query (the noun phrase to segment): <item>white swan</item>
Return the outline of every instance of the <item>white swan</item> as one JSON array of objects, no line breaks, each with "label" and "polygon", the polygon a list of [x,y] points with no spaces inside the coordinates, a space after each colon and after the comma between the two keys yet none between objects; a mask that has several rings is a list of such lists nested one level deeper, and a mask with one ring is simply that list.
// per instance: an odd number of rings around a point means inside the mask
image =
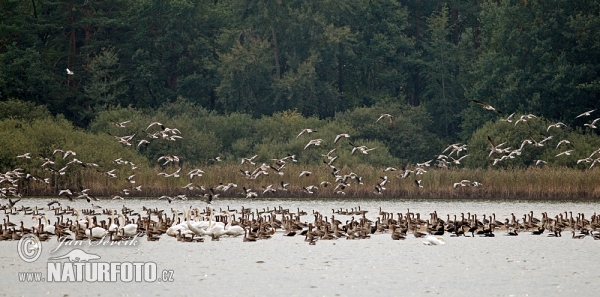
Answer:
[{"label": "white swan", "polygon": [[85,219],[78,219],[80,218],[80,214],[78,210],[77,209],[73,209],[73,213],[75,213],[76,217],[76,222],[80,228],[86,228],[87,226],[88,221]]},{"label": "white swan", "polygon": [[[186,233],[186,231],[190,231],[188,227],[186,222],[182,222],[178,224],[174,222],[171,227],[168,228],[166,232],[168,236],[176,237],[181,230],[182,235]],[[185,211],[184,214],[185,216]]]},{"label": "white swan", "polygon": [[209,226],[206,230],[206,234],[209,235],[216,237],[214,238],[218,238],[221,236],[225,234],[224,225],[222,222],[219,222],[213,221],[214,213],[214,209],[210,208],[209,209]]},{"label": "white swan", "polygon": [[424,237],[423,243],[426,245],[444,245],[446,244],[445,240],[442,236],[438,236],[428,235]]},{"label": "white swan", "polygon": [[229,217],[229,219],[227,224],[224,229],[225,233],[225,235],[233,236],[236,237],[244,234],[245,231],[244,230],[241,226],[235,225],[237,226],[231,226],[231,222],[233,221],[233,214],[229,214],[231,213],[228,211],[226,211],[226,213]]},{"label": "white swan", "polygon": [[107,230],[101,227],[96,226],[92,227],[92,219],[89,217],[87,217],[89,229],[88,227],[85,231],[85,233],[88,238],[95,238],[97,239],[102,238],[108,234]]},{"label": "white swan", "polygon": [[184,217],[185,215],[185,220],[186,224],[190,231],[199,236],[207,235],[207,233],[201,228],[195,226],[191,223],[190,212],[192,211],[188,211],[185,207],[183,207]]},{"label": "white swan", "polygon": [[134,223],[128,224],[126,226],[126,219],[124,215],[123,214],[119,214],[119,217],[121,217],[123,221],[120,228],[119,227],[119,231],[124,230],[122,231],[124,236],[134,236],[137,232],[138,227],[137,224],[132,224]]},{"label": "white swan", "polygon": [[42,218],[45,222],[45,224],[43,227],[43,232],[50,234],[55,235],[56,228],[55,226],[50,224],[48,219],[47,219],[45,215],[43,215]]}]

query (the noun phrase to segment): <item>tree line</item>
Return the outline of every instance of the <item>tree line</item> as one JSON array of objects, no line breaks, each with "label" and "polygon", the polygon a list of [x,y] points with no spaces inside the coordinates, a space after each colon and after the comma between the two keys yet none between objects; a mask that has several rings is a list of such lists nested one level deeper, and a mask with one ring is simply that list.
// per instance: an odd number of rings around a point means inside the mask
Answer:
[{"label": "tree line", "polygon": [[[5,119],[27,123],[22,119],[16,119],[23,104],[58,120],[67,120],[76,129],[104,137],[115,128],[109,122],[138,117],[139,128],[156,118],[179,123],[191,133],[187,147],[188,160],[203,162],[223,152],[234,158],[262,149],[268,155],[293,153],[305,145],[281,137],[294,134],[312,124],[338,133],[353,132],[356,138],[380,147],[372,153],[385,162],[408,163],[422,161],[451,143],[471,141],[481,129],[490,129],[500,118],[514,112],[521,114],[534,113],[544,122],[561,121],[572,127],[580,127],[588,120],[574,116],[598,107],[600,58],[600,6],[593,1],[524,1],[449,0],[445,1],[394,0],[286,1],[258,0],[232,1],[193,1],[125,0],[97,1],[69,0],[22,1],[0,0],[0,100],[5,103]],[[373,124],[381,112],[394,114],[396,123],[393,127]],[[483,101],[502,111],[502,115],[484,110],[471,100]],[[143,153],[151,159],[158,155],[159,148],[148,147]],[[587,139],[589,130],[573,129]]]}]

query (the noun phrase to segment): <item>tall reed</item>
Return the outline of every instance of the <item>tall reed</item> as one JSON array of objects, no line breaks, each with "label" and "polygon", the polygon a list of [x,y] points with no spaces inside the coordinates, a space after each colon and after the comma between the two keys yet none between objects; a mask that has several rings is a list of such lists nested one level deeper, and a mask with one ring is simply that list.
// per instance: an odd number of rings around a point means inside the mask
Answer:
[{"label": "tall reed", "polygon": [[[261,175],[255,179],[247,179],[241,170],[254,171],[255,165],[214,165],[204,168],[205,174],[192,180],[186,175],[192,168],[184,166],[177,177],[162,177],[158,172],[173,173],[177,167],[141,169],[134,170],[126,169],[117,171],[118,178],[111,178],[95,169],[86,168],[60,176],[52,174],[49,184],[30,180],[22,182],[22,193],[26,196],[56,196],[61,188],[80,189],[89,188],[92,195],[103,197],[109,197],[115,195],[125,196],[123,190],[142,185],[141,191],[131,190],[129,196],[150,197],[184,195],[190,198],[200,196],[221,184],[233,183],[237,185],[226,192],[218,192],[221,197],[231,197],[244,198],[242,187],[256,191],[260,197],[299,197],[332,198],[339,197],[362,198],[458,198],[483,199],[600,199],[600,185],[596,170],[582,170],[560,167],[513,169],[440,169],[426,168],[427,172],[421,175],[411,175],[403,180],[399,171],[384,172],[382,168],[365,165],[359,165],[354,168],[342,167],[339,174],[343,176],[353,173],[362,179],[360,184],[357,179],[348,178],[348,186],[338,192],[333,191],[337,184],[330,168],[323,166],[311,166],[288,163],[283,170],[284,174],[279,176],[274,170],[269,170],[267,175]],[[276,189],[281,182],[290,183],[288,190],[262,194],[264,187],[272,184]],[[452,186],[462,180],[476,181],[483,184],[479,187],[469,186]],[[384,175],[389,180],[381,194],[375,193],[375,185],[383,180]],[[306,193],[303,188],[313,184],[319,188],[312,194]],[[131,174],[135,174],[135,184],[129,183],[125,178]],[[183,187],[190,182],[194,184],[194,191]],[[423,187],[416,187],[414,182],[421,178]],[[309,176],[298,176],[304,170],[312,172]],[[201,185],[205,190],[198,189]]]}]

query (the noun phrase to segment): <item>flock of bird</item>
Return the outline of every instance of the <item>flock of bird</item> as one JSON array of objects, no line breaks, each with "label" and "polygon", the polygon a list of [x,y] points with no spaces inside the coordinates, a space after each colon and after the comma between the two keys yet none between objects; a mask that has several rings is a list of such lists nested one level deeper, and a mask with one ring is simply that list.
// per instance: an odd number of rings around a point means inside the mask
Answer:
[{"label": "flock of bird", "polygon": [[[428,218],[408,209],[405,213],[380,210],[374,218],[359,206],[351,209],[334,209],[328,214],[317,211],[307,212],[300,209],[295,210],[285,209],[280,206],[272,209],[231,208],[215,210],[211,206],[206,208],[183,206],[181,211],[172,208],[168,210],[142,207],[141,212],[124,206],[118,211],[114,209],[78,209],[53,205],[47,208],[39,207],[15,206],[20,201],[9,199],[10,205],[3,206],[4,216],[0,240],[19,240],[24,234],[34,234],[41,242],[55,237],[57,241],[90,240],[118,241],[145,237],[149,242],[171,237],[183,242],[201,242],[208,238],[214,241],[230,237],[240,237],[246,242],[269,239],[275,236],[300,237],[311,245],[320,240],[331,240],[342,239],[351,240],[368,239],[372,236],[387,235],[393,240],[403,240],[413,237],[428,245],[442,245],[446,243],[446,235],[453,237],[494,237],[498,234],[505,236],[516,236],[523,234],[553,237],[562,237],[562,231],[570,232],[573,239],[593,238],[600,241],[600,216],[595,213],[588,220],[583,213],[564,212],[551,216],[544,212],[537,218],[532,210],[519,218],[513,214],[498,221],[494,213],[480,217],[470,212],[439,217],[436,211],[430,212]],[[11,222],[11,216],[24,218],[17,222]],[[34,223],[25,226],[28,217]]]},{"label": "flock of bird", "polygon": [[[170,202],[176,199],[186,200],[188,195],[192,195],[210,203],[214,198],[228,196],[251,198],[267,195],[273,197],[277,191],[300,190],[309,195],[326,188],[334,195],[344,195],[354,187],[370,188],[375,195],[383,194],[390,179],[387,174],[396,171],[395,177],[402,179],[411,178],[414,187],[421,188],[425,187],[420,176],[426,173],[429,167],[444,168],[460,165],[463,159],[469,156],[466,144],[456,143],[448,146],[431,160],[398,168],[390,166],[385,168],[378,182],[365,186],[361,175],[354,172],[342,173],[346,168],[343,164],[339,165],[339,155],[335,154],[346,146],[351,156],[358,154],[367,155],[378,147],[368,147],[364,145],[355,145],[352,141],[352,136],[347,133],[340,133],[330,142],[337,147],[327,148],[328,152],[320,155],[324,158],[323,165],[331,170],[331,175],[323,176],[319,184],[296,185],[290,188],[290,183],[285,181],[284,175],[293,170],[288,164],[297,162],[297,155],[288,155],[272,160],[271,164],[264,163],[257,165],[258,155],[240,159],[242,166],[239,170],[244,178],[256,180],[263,176],[274,174],[282,177],[278,185],[264,184],[261,189],[251,189],[243,186],[238,189],[238,185],[231,181],[223,181],[216,185],[199,185],[197,181],[205,172],[199,168],[190,169],[184,177],[178,156],[169,154],[163,155],[156,160],[157,164],[172,171],[157,173],[164,178],[188,178],[186,185],[181,187],[181,194],[170,196],[163,195],[158,199]],[[101,174],[113,179],[124,178],[130,186],[113,195],[111,199],[123,199],[132,193],[141,192],[142,186],[135,182],[135,173],[120,178],[117,172],[118,168],[103,169],[97,164],[79,160],[76,152],[66,149],[55,149],[51,156],[37,156],[43,168],[52,174],[60,176],[66,174],[71,165],[94,168]],[[140,133],[122,136],[112,135],[117,142],[129,147],[138,147],[145,146],[156,140],[176,141],[182,138],[180,129],[167,127],[159,122],[152,122]],[[489,149],[488,157],[493,165],[518,157],[528,145],[543,146],[553,139],[552,135],[536,140],[530,132],[531,138],[523,140],[518,148],[505,147],[506,142],[497,143],[488,135]],[[25,172],[18,168],[0,175],[0,197],[21,196],[19,179],[50,183],[51,179],[46,176],[36,176]],[[326,146],[329,142],[321,138],[312,138],[308,136],[318,134],[316,129],[306,128],[299,132],[295,138],[307,137],[303,151]],[[58,189],[57,195],[66,197],[71,201],[77,198],[85,199],[89,202],[100,201],[86,188],[74,189]],[[518,119],[514,119],[514,113],[501,121],[519,125],[537,117],[532,114],[523,115]],[[590,168],[600,161],[600,149],[596,149],[586,158],[577,160],[577,163],[590,163]],[[453,188],[483,186],[482,182],[463,179],[452,183]],[[139,167],[135,164],[120,157],[111,162],[117,165],[129,165],[132,172]],[[480,101],[472,100],[478,105],[497,114],[502,114],[502,111]],[[386,118],[392,127],[395,119],[391,114],[383,113],[375,121],[375,123]],[[122,129],[127,128],[131,120],[113,122],[114,126]],[[563,122],[558,122],[547,127],[546,132],[566,126]],[[572,145],[568,139],[562,139],[556,144],[556,148]],[[556,153],[556,158],[574,153],[572,148]],[[299,178],[311,176],[313,172],[303,170],[296,173]],[[34,158],[30,152],[26,152],[16,157],[22,159],[30,159]],[[590,110],[579,115],[575,118],[591,116],[596,110]],[[541,160],[533,160],[538,167],[548,162]],[[599,118],[585,125],[594,128]],[[221,162],[221,158],[217,156],[212,161]],[[145,133],[147,137],[140,137]]]},{"label": "flock of bird", "polygon": [[[597,231],[600,218],[594,214],[591,220],[586,220],[581,213],[575,218],[560,214],[551,219],[544,212],[542,220],[535,219],[532,213],[521,221],[513,217],[502,222],[496,221],[494,215],[479,221],[476,215],[442,220],[434,212],[429,220],[421,220],[419,213],[394,214],[381,211],[375,221],[368,220],[364,211],[333,211],[330,221],[326,215],[313,211],[314,221],[309,224],[300,219],[307,213],[278,209],[254,212],[247,208],[240,211],[229,210],[217,212],[208,206],[205,210],[184,208],[182,212],[171,209],[171,216],[159,209],[143,209],[144,216],[124,206],[121,213],[97,205],[101,199],[92,194],[90,189],[59,188],[54,199],[47,203],[48,211],[54,213],[56,221],[50,222],[40,208],[16,207],[21,198],[25,181],[51,184],[51,178],[32,175],[19,168],[0,174],[0,198],[9,200],[2,208],[6,214],[0,239],[16,239],[28,232],[35,232],[41,238],[55,235],[59,238],[78,239],[82,238],[97,239],[109,235],[113,241],[144,233],[149,240],[156,240],[164,233],[184,241],[202,241],[205,235],[217,240],[223,236],[244,236],[244,242],[268,238],[279,232],[286,236],[303,235],[311,245],[319,239],[363,239],[378,233],[389,233],[393,239],[404,239],[410,231],[417,237],[423,237],[426,244],[443,244],[443,238],[435,237],[448,233],[458,236],[470,234],[491,237],[498,230],[506,230],[508,236],[527,231],[537,235],[549,230],[551,236],[561,237],[561,230],[571,230],[573,239],[588,235],[599,240]],[[278,185],[263,185],[261,190],[255,190],[226,181],[210,186],[197,185],[196,179],[206,173],[200,168],[191,169],[184,176],[178,156],[166,154],[158,158],[156,162],[172,171],[157,173],[165,178],[178,178],[183,175],[189,182],[181,188],[188,191],[201,190],[195,196],[208,205],[215,199],[232,191],[239,197],[252,198],[290,190],[290,183],[283,180],[293,167],[287,164],[298,162],[296,155],[289,155],[272,160],[272,164],[263,163],[257,166],[257,155],[241,159],[241,165],[251,166],[239,170],[244,178],[257,179],[265,175],[276,174],[283,179]],[[339,145],[322,155],[324,164],[332,173],[319,184],[301,185],[302,192],[310,195],[328,186],[335,195],[344,195],[349,187],[364,187],[363,177],[354,172],[342,173],[337,164],[339,157],[335,151],[344,148],[344,140],[351,155],[366,154],[378,148],[353,144],[351,135],[342,132],[331,143]],[[92,168],[110,179],[124,178],[130,186],[110,198],[122,200],[133,192],[142,190],[142,186],[136,184],[134,173],[120,178],[116,167],[108,170],[94,163],[82,161],[75,151],[56,148],[50,156],[34,156],[29,152],[18,155],[17,159],[39,159],[40,166],[58,178],[67,174],[71,165]],[[395,177],[403,179],[413,176],[412,183],[417,188],[424,188],[421,177],[430,167],[443,168],[460,165],[462,160],[468,156],[466,144],[456,143],[450,145],[433,159],[400,169],[386,167],[379,181],[370,186],[373,193],[379,195],[385,192],[390,179],[386,172],[400,171]],[[169,128],[159,122],[152,122],[145,129],[146,138],[136,139],[139,135],[113,136],[117,142],[129,147],[141,147],[157,139],[176,142],[183,137],[177,128]],[[526,145],[544,146],[553,136],[540,140],[526,139],[517,150],[503,146],[507,143],[497,144],[488,136],[490,147],[489,157],[494,164],[519,156]],[[60,196],[72,201],[85,198],[92,206],[90,210],[80,211],[68,206],[63,208]],[[32,215],[38,223],[27,229],[22,220],[18,225],[11,222],[9,216],[19,212]],[[537,118],[531,114],[522,116],[516,121],[513,113],[502,121],[516,125]],[[303,151],[327,145],[327,141],[321,138],[308,139]],[[483,183],[464,179],[453,183],[453,188],[466,187],[481,187]],[[590,163],[590,168],[600,161],[598,148],[588,158],[576,161]],[[138,165],[118,157],[111,163],[127,166],[134,172]],[[185,193],[171,197],[164,195],[157,198],[169,202],[189,199]],[[307,128],[300,131],[296,138],[307,137],[319,131]],[[473,100],[485,109],[502,115],[500,110],[479,101]],[[386,118],[393,127],[393,115],[382,113],[375,123]],[[304,170],[296,173],[299,179],[314,175],[311,171]],[[113,122],[116,127],[126,128],[131,121]],[[352,215],[344,224],[334,216]],[[548,126],[547,131],[565,126],[560,122]],[[556,157],[572,154],[573,149],[559,152]],[[565,139],[558,142],[556,148],[571,143]],[[595,110],[580,114],[577,118],[590,116]],[[585,125],[594,129],[597,119]],[[107,221],[98,219],[99,213],[108,217]],[[536,160],[536,165],[545,164],[544,160]],[[63,218],[69,215],[76,216],[75,220]],[[215,157],[212,161],[221,162],[221,157]]]}]

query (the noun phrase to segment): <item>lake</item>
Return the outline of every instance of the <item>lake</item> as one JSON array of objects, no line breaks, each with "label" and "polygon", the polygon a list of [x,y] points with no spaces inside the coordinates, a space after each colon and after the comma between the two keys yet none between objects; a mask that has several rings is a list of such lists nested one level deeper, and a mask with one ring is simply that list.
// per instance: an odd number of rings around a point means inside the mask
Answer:
[{"label": "lake", "polygon": [[[594,240],[589,236],[581,240],[572,240],[570,231],[557,238],[521,232],[518,236],[505,236],[505,231],[495,231],[496,237],[455,237],[445,234],[446,245],[428,246],[410,233],[406,240],[393,241],[389,233],[374,234],[367,240],[320,240],[310,246],[302,236],[286,237],[278,230],[271,239],[245,243],[240,237],[212,241],[208,238],[199,243],[183,243],[165,234],[157,242],[150,242],[142,237],[132,246],[78,246],[81,250],[101,257],[89,262],[154,262],[160,279],[163,270],[173,274],[167,276],[168,282],[77,282],[19,281],[19,272],[41,272],[46,280],[49,262],[58,262],[48,259],[70,252],[74,247],[64,246],[50,254],[59,244],[55,238],[43,243],[40,258],[31,263],[21,260],[17,250],[18,241],[0,241],[0,296],[58,296],[165,296],[224,296],[351,296],[364,295],[435,296],[555,296],[562,295],[595,296],[600,290],[600,274],[597,270],[597,253],[600,249],[600,240]],[[330,217],[332,210],[359,208],[369,211],[365,216],[375,221],[380,211],[406,213],[408,209],[426,219],[435,210],[441,219],[469,212],[479,216],[495,214],[497,220],[503,221],[514,213],[518,219],[532,210],[537,218],[545,211],[551,217],[564,212],[583,213],[589,219],[600,207],[598,202],[482,201],[473,200],[347,199],[291,200],[287,199],[235,200],[219,199],[211,204],[216,210],[243,207],[257,209],[289,208],[294,213],[298,208],[307,212],[301,221],[312,222],[314,210]],[[183,206],[206,207],[202,201],[175,201],[171,204],[154,199],[104,200],[96,203],[105,208],[120,209],[123,205],[141,211],[142,206],[181,210]],[[49,199],[23,199],[18,205],[45,207]],[[32,226],[34,222],[29,215],[20,214],[9,217],[12,222],[24,221],[25,226]],[[91,207],[84,201],[75,201],[68,204],[80,209]],[[343,222],[352,216],[334,214]]]}]

